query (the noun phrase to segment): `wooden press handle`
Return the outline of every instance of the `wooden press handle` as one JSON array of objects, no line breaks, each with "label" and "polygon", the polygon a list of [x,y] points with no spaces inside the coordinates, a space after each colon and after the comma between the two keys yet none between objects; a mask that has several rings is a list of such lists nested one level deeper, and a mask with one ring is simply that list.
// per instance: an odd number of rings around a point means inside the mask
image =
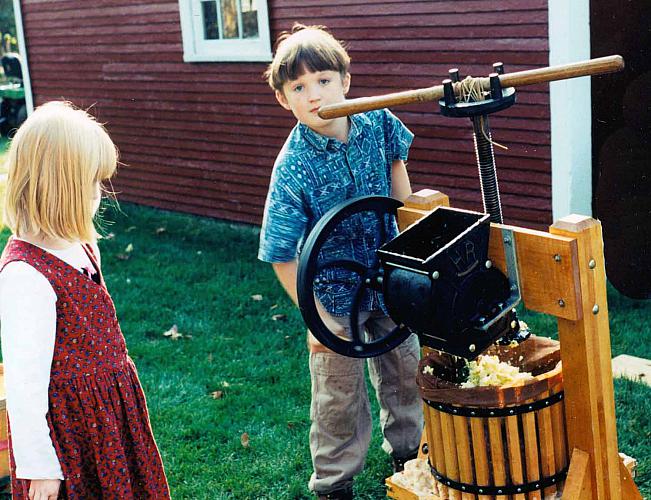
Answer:
[{"label": "wooden press handle", "polygon": [[[613,55],[569,64],[554,66],[499,75],[502,87],[514,87],[548,82],[584,76],[595,75],[620,71],[624,66],[623,58],[619,55]],[[321,107],[318,112],[319,116],[324,119],[330,119],[367,111],[400,105],[422,102],[435,101],[443,97],[443,84],[437,86],[388,94],[380,96],[357,98],[334,104]],[[481,84],[485,91],[490,89],[489,78],[479,78]]]}]

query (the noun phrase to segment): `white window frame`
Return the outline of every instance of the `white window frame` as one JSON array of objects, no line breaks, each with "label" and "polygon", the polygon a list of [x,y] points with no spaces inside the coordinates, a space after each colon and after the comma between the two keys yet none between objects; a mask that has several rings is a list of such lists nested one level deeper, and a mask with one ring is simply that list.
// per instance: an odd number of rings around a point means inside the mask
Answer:
[{"label": "white window frame", "polygon": [[204,40],[203,35],[203,29],[201,5],[201,0],[179,0],[180,15],[184,53],[183,57],[185,62],[216,62],[220,61],[233,62],[268,62],[272,60],[267,0],[257,0],[258,8],[258,23],[259,39],[232,39]]}]

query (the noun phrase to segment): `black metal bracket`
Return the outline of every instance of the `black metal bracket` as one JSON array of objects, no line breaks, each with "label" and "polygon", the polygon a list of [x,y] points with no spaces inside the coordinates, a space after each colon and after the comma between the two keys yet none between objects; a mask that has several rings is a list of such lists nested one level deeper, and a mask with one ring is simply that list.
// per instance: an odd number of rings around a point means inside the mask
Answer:
[{"label": "black metal bracket", "polygon": [[515,416],[539,410],[553,405],[563,400],[564,396],[564,392],[562,391],[549,397],[533,402],[515,406],[496,408],[485,407],[481,408],[457,406],[425,399],[424,402],[429,406],[442,412],[454,415],[479,418],[502,417]]},{"label": "black metal bracket", "polygon": [[514,484],[499,486],[492,485],[488,486],[483,486],[455,481],[442,474],[430,464],[430,469],[436,480],[453,489],[471,494],[495,496],[500,495],[512,495],[538,491],[557,484],[564,480],[567,477],[568,467],[551,476],[545,477],[538,480],[520,484]]}]

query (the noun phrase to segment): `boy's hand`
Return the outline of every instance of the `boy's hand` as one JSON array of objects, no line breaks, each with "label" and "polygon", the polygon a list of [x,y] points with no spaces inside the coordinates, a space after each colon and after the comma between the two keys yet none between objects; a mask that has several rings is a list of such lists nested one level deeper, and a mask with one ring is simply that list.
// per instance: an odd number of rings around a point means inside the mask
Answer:
[{"label": "boy's hand", "polygon": [[29,500],[57,500],[61,482],[59,479],[36,479],[31,481],[29,492]]},{"label": "boy's hand", "polygon": [[[340,337],[345,338],[345,330],[343,326],[333,318],[333,316],[327,312],[318,299],[315,296],[315,301],[318,313],[325,325],[331,332]],[[311,353],[324,352],[332,353],[332,351],[317,340],[312,333],[308,330],[307,340],[308,348]]]}]

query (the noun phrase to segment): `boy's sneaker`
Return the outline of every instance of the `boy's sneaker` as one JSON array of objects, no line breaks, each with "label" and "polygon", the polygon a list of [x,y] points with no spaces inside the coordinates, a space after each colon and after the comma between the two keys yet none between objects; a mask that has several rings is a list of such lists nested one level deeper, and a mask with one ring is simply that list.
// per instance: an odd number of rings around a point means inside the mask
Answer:
[{"label": "boy's sneaker", "polygon": [[405,463],[413,459],[417,458],[418,454],[418,451],[414,451],[413,453],[405,457],[392,457],[392,464],[394,473],[401,472],[404,470]]},{"label": "boy's sneaker", "polygon": [[347,488],[339,489],[326,494],[318,494],[318,500],[353,500],[353,491],[351,486]]}]

